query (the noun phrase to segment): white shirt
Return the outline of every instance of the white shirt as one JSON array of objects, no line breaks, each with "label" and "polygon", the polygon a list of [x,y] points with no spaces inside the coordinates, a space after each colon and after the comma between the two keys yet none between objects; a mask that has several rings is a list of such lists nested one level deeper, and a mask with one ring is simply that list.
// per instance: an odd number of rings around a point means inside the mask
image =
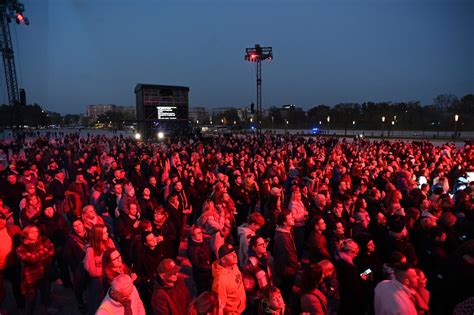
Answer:
[{"label": "white shirt", "polygon": [[375,315],[418,315],[414,302],[411,298],[412,294],[411,290],[395,279],[393,280],[386,280],[381,282],[376,286],[375,291],[374,305],[375,311]]}]

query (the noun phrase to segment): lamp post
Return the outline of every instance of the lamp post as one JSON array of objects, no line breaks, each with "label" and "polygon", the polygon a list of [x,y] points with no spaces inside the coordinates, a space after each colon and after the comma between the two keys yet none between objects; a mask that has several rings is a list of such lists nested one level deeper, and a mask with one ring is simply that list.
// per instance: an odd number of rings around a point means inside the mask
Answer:
[{"label": "lamp post", "polygon": [[385,120],[385,116],[382,116],[381,121],[382,119],[382,140],[384,137],[384,132]]},{"label": "lamp post", "polygon": [[330,133],[330,127],[329,129],[330,125],[329,127],[330,120],[330,116],[327,116],[327,121],[328,125],[327,130],[328,128],[328,136]]},{"label": "lamp post", "polygon": [[272,132],[274,128],[274,116],[271,116],[272,126]]},{"label": "lamp post", "polygon": [[353,130],[353,137],[355,134],[355,123],[356,125],[355,119],[353,122],[352,120]]},{"label": "lamp post", "polygon": [[[395,121],[393,121],[395,120],[391,121],[392,128],[391,126],[392,135],[393,137],[394,129]],[[388,135],[390,138],[390,132],[389,130],[389,135]]]},{"label": "lamp post", "polygon": [[258,129],[258,132],[261,132],[262,110],[262,94],[261,90],[262,80],[262,74],[261,61],[268,60],[272,60],[273,58],[272,47],[262,47],[258,44],[256,44],[255,47],[250,48],[246,48],[245,60],[248,61],[257,63],[256,76],[257,93],[256,112],[256,117]]},{"label": "lamp post", "polygon": [[459,115],[457,114],[456,113],[454,117],[455,123],[455,129],[454,138],[457,138],[457,123],[459,119]]}]

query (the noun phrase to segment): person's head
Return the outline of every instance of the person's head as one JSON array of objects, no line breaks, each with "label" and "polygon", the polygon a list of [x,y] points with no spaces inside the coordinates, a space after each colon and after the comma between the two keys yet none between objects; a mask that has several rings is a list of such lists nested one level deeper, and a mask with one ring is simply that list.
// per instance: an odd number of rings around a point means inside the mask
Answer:
[{"label": "person's head", "polygon": [[178,181],[174,184],[174,188],[176,192],[181,192],[183,188],[183,186],[181,182],[179,181]]},{"label": "person's head", "polygon": [[345,231],[344,226],[342,223],[342,222],[339,221],[335,223],[334,228],[334,232],[335,234],[340,236],[344,235]]},{"label": "person's head", "polygon": [[414,267],[410,264],[406,263],[399,263],[394,265],[394,275],[395,279],[407,287],[411,289],[417,289],[419,285],[419,278]]},{"label": "person's head", "polygon": [[36,194],[36,190],[35,185],[34,185],[30,183],[26,185],[26,191],[28,195],[34,195]]},{"label": "person's head", "polygon": [[338,217],[342,217],[342,215],[344,208],[343,202],[340,200],[336,199],[334,202],[333,207],[333,213]]},{"label": "person's head", "polygon": [[446,240],[446,233],[440,227],[436,226],[434,226],[434,227],[430,229],[431,239],[435,241],[436,242],[442,243],[443,242]]},{"label": "person's head", "polygon": [[21,234],[22,238],[25,242],[31,243],[35,243],[38,239],[40,234],[39,228],[35,225],[28,225],[23,229]]},{"label": "person's head", "polygon": [[416,268],[415,270],[418,276],[418,288],[426,288],[427,283],[427,279],[424,273],[420,268]]},{"label": "person's head", "polygon": [[326,230],[326,224],[322,216],[318,215],[317,214],[314,218],[314,230],[317,232],[321,233]]},{"label": "person's head", "polygon": [[322,269],[322,274],[323,278],[327,278],[331,277],[334,273],[335,271],[335,267],[331,262],[331,261],[327,259],[323,259],[325,260],[322,260],[317,263]]},{"label": "person's head", "polygon": [[158,243],[155,234],[150,231],[146,231],[141,235],[141,239],[144,245],[153,250],[157,245]]},{"label": "person's head", "polygon": [[17,176],[13,174],[11,174],[7,176],[7,180],[9,184],[15,184],[17,181]]},{"label": "person's head", "polygon": [[237,254],[236,253],[236,249],[230,244],[226,243],[226,244],[221,245],[218,251],[219,260],[221,265],[227,268],[231,268],[237,264],[238,260]]},{"label": "person's head", "polygon": [[43,212],[45,216],[46,217],[48,218],[52,218],[54,216],[55,210],[55,209],[53,205],[49,205],[44,208]]},{"label": "person's head", "polygon": [[381,212],[377,212],[376,219],[377,224],[382,225],[386,225],[387,221],[385,215]]},{"label": "person's head", "polygon": [[269,313],[273,313],[281,310],[285,305],[284,301],[281,294],[280,289],[274,286],[267,286],[263,291],[262,293],[261,306],[264,311],[265,312]]},{"label": "person's head", "polygon": [[130,300],[134,287],[133,282],[130,276],[126,274],[122,274],[115,277],[112,281],[111,286],[109,292],[110,297],[119,302],[123,303]]},{"label": "person's head", "polygon": [[153,218],[153,223],[156,225],[161,226],[165,221],[168,217],[168,214],[164,208],[165,207],[159,206],[154,209]]},{"label": "person's head", "polygon": [[294,218],[291,212],[287,210],[283,210],[278,214],[277,221],[277,225],[281,226],[290,227],[294,226],[295,223]]},{"label": "person's head", "polygon": [[114,193],[117,195],[121,195],[123,191],[123,186],[120,184],[115,184],[114,187]]},{"label": "person's head", "polygon": [[368,228],[370,221],[370,217],[366,214],[368,213],[356,212],[354,215],[355,222],[361,226],[366,229]]},{"label": "person's head", "polygon": [[257,256],[260,256],[266,253],[267,252],[267,248],[268,242],[262,237],[258,235],[254,235],[256,236],[252,236],[249,241],[249,250],[250,248],[254,251]]},{"label": "person's head", "polygon": [[174,285],[174,284],[178,279],[178,273],[180,269],[180,267],[171,259],[165,259],[160,262],[157,271],[158,274],[165,284],[170,285]]},{"label": "person's head", "polygon": [[309,293],[319,286],[323,278],[323,272],[321,266],[317,264],[309,264],[303,269],[303,273],[302,277],[301,288],[302,293],[306,294]]},{"label": "person's head", "polygon": [[359,252],[359,247],[357,243],[353,240],[348,238],[349,239],[346,239],[342,240],[338,246],[338,251],[339,253],[343,253],[353,258],[357,256]]},{"label": "person's head", "polygon": [[142,192],[143,197],[147,198],[150,197],[151,193],[149,188],[144,188]]},{"label": "person's head", "polygon": [[1,212],[0,210],[0,229],[4,229],[6,227],[7,221],[7,217],[4,212]]},{"label": "person's head", "polygon": [[128,204],[128,214],[133,217],[137,216],[138,212],[138,208],[136,203],[132,203]]},{"label": "person's head", "polygon": [[153,186],[156,186],[157,182],[156,177],[154,176],[150,176],[148,180],[149,184]]},{"label": "person's head", "polygon": [[201,243],[203,242],[203,232],[200,226],[197,225],[193,225],[191,229],[191,238],[194,242]]},{"label": "person's head", "polygon": [[263,216],[259,213],[257,212],[253,212],[255,213],[251,213],[248,217],[248,227],[255,232],[261,228],[265,223],[265,220]]},{"label": "person's head", "polygon": [[102,224],[97,224],[92,227],[90,235],[90,245],[94,250],[97,255],[98,255],[102,254],[105,249],[105,245],[109,237],[108,230],[106,226]]},{"label": "person's head", "polygon": [[120,253],[117,249],[113,248],[109,248],[104,251],[104,253],[102,258],[104,268],[112,268],[110,269],[118,268],[122,267],[123,263],[121,254]]},{"label": "person's head", "polygon": [[96,218],[97,214],[93,205],[86,205],[82,210],[82,215],[83,221],[88,220],[93,220]]},{"label": "person's head", "polygon": [[78,173],[76,176],[76,178],[75,182],[78,183],[83,183],[85,182],[84,175],[82,173]]},{"label": "person's head", "polygon": [[81,219],[80,218],[76,218],[76,219],[72,221],[72,227],[74,232],[79,235],[83,235],[83,234],[85,231],[84,225]]},{"label": "person's head", "polygon": [[219,315],[219,299],[217,293],[213,291],[206,291],[202,293],[192,301],[188,314],[191,315]]}]

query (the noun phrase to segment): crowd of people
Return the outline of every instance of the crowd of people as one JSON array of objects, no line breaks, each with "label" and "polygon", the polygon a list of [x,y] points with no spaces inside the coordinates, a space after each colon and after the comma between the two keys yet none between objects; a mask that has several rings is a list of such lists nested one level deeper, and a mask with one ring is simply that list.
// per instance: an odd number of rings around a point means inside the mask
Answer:
[{"label": "crowd of people", "polygon": [[[474,182],[468,182],[474,171],[474,150],[468,142],[462,148],[451,144],[436,146],[429,142],[346,140],[342,139],[266,133],[262,135],[246,134],[179,137],[156,143],[148,143],[121,136],[87,135],[40,136],[17,143],[0,142],[0,304],[5,300],[5,281],[9,282],[17,307],[28,314],[52,312],[51,286],[53,282],[72,289],[80,314],[414,314],[472,314],[474,309]],[[183,268],[186,257],[191,265],[190,279],[183,279]]]}]

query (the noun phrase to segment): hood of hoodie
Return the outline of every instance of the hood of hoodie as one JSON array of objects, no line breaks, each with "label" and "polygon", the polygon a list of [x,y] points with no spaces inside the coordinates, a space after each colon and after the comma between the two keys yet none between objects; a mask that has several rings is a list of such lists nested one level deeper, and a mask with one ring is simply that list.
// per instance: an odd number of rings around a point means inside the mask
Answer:
[{"label": "hood of hoodie", "polygon": [[255,235],[255,232],[251,229],[250,229],[246,223],[237,228],[237,232],[240,239],[241,235],[244,235],[246,236],[251,235]]},{"label": "hood of hoodie", "polygon": [[283,227],[280,227],[280,226],[276,228],[275,231],[275,232],[286,233],[291,233],[292,231],[291,229],[287,229]]}]

